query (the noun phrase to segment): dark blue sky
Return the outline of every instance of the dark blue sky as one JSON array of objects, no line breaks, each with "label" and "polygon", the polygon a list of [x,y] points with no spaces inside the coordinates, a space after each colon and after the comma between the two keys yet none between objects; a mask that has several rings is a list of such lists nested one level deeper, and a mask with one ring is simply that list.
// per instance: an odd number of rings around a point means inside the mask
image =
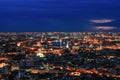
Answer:
[{"label": "dark blue sky", "polygon": [[[115,27],[115,29],[109,31],[119,31],[120,26],[120,0],[0,0],[0,31],[10,31],[8,32],[14,31],[16,32],[21,31],[19,32],[28,31],[39,31],[37,32],[46,31],[94,31],[96,30],[92,28],[95,27],[104,26]],[[98,23],[90,22],[90,20],[97,20],[95,19],[100,20],[105,19],[112,20],[114,21],[107,23]]]}]

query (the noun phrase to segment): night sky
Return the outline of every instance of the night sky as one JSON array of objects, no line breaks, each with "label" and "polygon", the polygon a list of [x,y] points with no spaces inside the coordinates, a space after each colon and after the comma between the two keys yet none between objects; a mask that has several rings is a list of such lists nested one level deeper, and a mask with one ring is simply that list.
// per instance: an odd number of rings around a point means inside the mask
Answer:
[{"label": "night sky", "polygon": [[55,31],[73,32],[88,31],[100,31],[98,30],[102,28],[105,31],[120,31],[120,0],[0,0],[0,32],[24,32],[28,31],[37,32],[45,32],[50,31],[48,32]]}]

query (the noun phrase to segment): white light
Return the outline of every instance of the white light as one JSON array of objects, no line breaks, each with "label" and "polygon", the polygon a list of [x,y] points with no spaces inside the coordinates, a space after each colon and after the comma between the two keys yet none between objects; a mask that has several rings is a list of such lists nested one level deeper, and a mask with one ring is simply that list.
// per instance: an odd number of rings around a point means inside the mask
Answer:
[{"label": "white light", "polygon": [[44,57],[46,56],[42,53],[37,53],[37,56],[40,57]]}]

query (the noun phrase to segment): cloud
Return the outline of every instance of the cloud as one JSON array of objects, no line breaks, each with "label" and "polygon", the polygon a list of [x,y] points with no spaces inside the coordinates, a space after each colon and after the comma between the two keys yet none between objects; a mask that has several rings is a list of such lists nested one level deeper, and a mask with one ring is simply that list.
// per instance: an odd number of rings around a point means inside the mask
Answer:
[{"label": "cloud", "polygon": [[100,24],[105,23],[110,23],[114,21],[114,19],[92,19],[94,20],[90,20],[90,22],[95,23],[102,23]]},{"label": "cloud", "polygon": [[117,27],[107,26],[95,26],[97,27],[93,27],[93,29],[98,30],[112,30],[117,29]]}]

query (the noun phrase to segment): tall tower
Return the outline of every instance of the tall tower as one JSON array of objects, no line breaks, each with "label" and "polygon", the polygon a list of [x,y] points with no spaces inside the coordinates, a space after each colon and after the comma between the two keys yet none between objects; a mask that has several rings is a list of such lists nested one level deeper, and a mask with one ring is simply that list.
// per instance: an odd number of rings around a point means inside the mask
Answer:
[{"label": "tall tower", "polygon": [[43,43],[43,41],[44,35],[42,33],[41,37],[41,41],[39,42]]},{"label": "tall tower", "polygon": [[69,42],[67,42],[66,48],[70,49],[69,48]]},{"label": "tall tower", "polygon": [[60,46],[61,49],[62,47],[62,38],[59,38]]}]

